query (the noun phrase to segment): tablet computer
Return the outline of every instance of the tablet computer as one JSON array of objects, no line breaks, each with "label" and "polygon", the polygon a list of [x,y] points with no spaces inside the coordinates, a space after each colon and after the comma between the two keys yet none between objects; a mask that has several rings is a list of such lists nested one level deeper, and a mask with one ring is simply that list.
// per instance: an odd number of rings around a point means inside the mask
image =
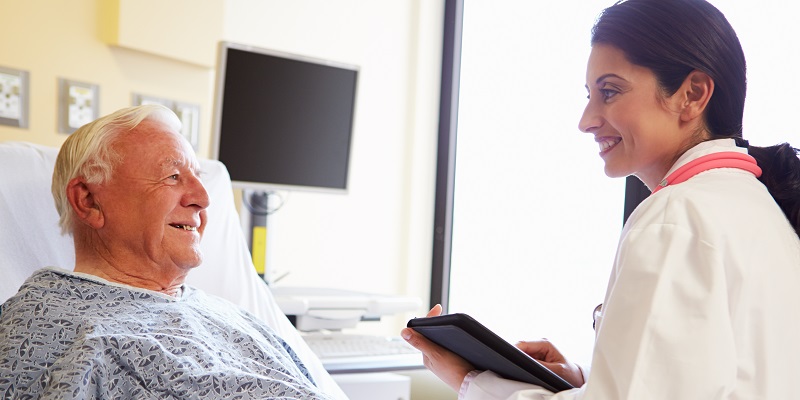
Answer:
[{"label": "tablet computer", "polygon": [[504,378],[534,384],[555,392],[573,388],[573,386],[512,344],[506,341],[466,314],[456,313],[440,316],[410,319],[407,325],[433,342],[459,355],[479,370],[490,370]]}]

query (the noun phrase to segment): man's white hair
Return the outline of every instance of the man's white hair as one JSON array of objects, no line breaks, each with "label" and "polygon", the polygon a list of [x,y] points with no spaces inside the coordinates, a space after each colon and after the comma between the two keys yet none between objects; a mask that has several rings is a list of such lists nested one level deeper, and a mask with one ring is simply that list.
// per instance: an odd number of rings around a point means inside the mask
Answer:
[{"label": "man's white hair", "polygon": [[51,188],[57,210],[60,216],[59,225],[63,234],[74,233],[75,215],[66,195],[67,184],[76,177],[83,177],[87,183],[100,184],[108,181],[122,157],[112,150],[112,143],[123,133],[129,132],[145,120],[158,121],[179,132],[181,127],[181,122],[173,111],[161,105],[151,104],[125,108],[98,119],[79,128],[63,144],[56,159]]}]

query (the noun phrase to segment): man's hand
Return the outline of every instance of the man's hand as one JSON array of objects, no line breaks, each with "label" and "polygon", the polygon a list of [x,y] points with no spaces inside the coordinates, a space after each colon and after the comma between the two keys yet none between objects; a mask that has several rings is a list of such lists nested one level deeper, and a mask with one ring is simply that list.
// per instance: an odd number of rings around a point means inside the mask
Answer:
[{"label": "man's hand", "polygon": [[[465,377],[468,373],[475,369],[471,364],[455,354],[437,345],[410,328],[406,328],[401,331],[401,336],[410,344],[422,352],[424,365],[449,386],[458,392]],[[442,307],[438,304],[431,309],[427,315],[429,317],[441,315]]]}]

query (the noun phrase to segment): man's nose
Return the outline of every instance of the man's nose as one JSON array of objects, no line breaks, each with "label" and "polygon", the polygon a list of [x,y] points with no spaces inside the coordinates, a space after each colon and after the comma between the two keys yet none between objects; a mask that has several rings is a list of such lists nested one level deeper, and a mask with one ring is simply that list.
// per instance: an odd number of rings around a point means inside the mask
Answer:
[{"label": "man's nose", "polygon": [[210,200],[207,192],[201,180],[197,177],[192,177],[188,183],[189,187],[187,193],[184,197],[184,206],[195,206],[205,210],[210,204]]}]

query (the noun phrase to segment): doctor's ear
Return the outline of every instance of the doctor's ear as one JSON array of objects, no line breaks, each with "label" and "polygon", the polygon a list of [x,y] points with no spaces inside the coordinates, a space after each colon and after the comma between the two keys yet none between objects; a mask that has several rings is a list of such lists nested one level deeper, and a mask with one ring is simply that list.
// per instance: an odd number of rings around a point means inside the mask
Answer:
[{"label": "doctor's ear", "polygon": [[90,189],[90,185],[85,182],[81,177],[71,179],[68,183],[66,190],[66,195],[71,207],[75,213],[76,219],[96,230],[100,228],[104,225],[104,216],[101,208],[99,204],[96,200],[95,193]]},{"label": "doctor's ear", "polygon": [[685,79],[677,93],[680,97],[682,104],[680,115],[681,121],[686,122],[692,121],[702,116],[709,102],[714,90],[714,80],[707,74],[701,71],[693,70]]}]

